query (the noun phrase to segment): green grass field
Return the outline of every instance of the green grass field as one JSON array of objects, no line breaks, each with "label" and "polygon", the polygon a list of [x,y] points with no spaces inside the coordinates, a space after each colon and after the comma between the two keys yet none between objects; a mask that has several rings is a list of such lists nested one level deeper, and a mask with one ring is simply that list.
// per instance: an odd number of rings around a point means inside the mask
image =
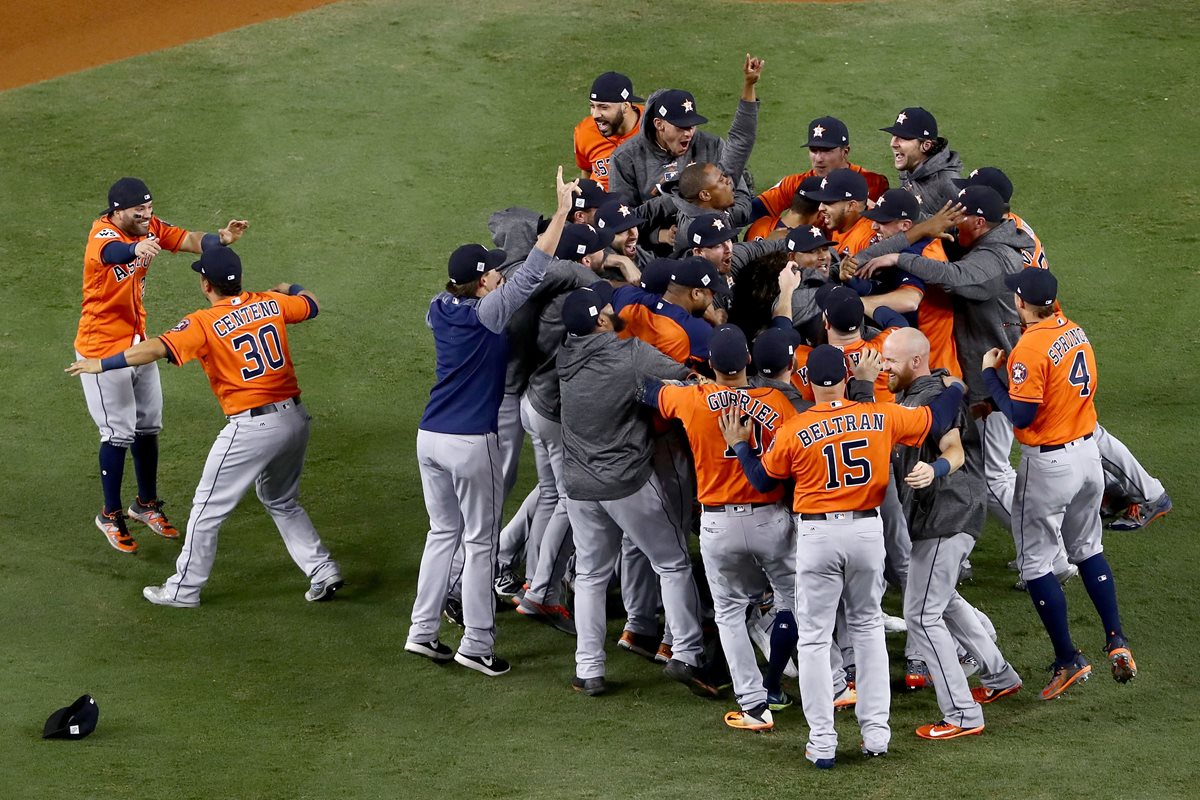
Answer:
[{"label": "green grass field", "polygon": [[[804,4],[719,2],[492,3],[351,1],[0,95],[0,248],[6,286],[0,350],[4,458],[0,462],[0,687],[0,784],[6,797],[253,798],[397,797],[574,798],[845,796],[1195,797],[1198,722],[1196,541],[1197,285],[1200,30],[1192,3],[1014,2]],[[799,140],[808,119],[830,112],[850,124],[854,161],[893,176],[883,127],[906,104],[929,107],[968,168],[998,164],[1015,180],[1014,208],[1037,228],[1063,286],[1064,306],[1094,339],[1101,370],[1101,419],[1168,485],[1177,510],[1142,533],[1106,538],[1141,675],[1120,687],[1101,668],[1090,683],[1053,704],[1034,700],[1052,652],[1026,596],[1010,589],[1008,537],[991,527],[975,556],[977,582],[964,593],[997,621],[1003,650],[1027,681],[1027,692],[989,709],[984,737],[935,745],[915,739],[913,727],[939,718],[932,691],[893,698],[893,749],[882,763],[859,760],[854,719],[841,719],[842,763],[820,774],[802,759],[807,730],[798,708],[779,714],[773,735],[742,735],[720,723],[732,701],[701,702],[641,660],[610,648],[611,696],[590,700],[569,691],[574,643],[563,635],[504,613],[498,648],[515,669],[497,681],[402,653],[426,523],[414,458],[415,427],[433,376],[432,341],[421,321],[455,245],[485,239],[488,213],[513,204],[550,209],[555,165],[572,166],[570,134],[593,76],[610,68],[630,73],[640,94],[666,84],[692,89],[716,133],[729,126],[745,51],[766,58],[758,144],[751,165],[761,188],[807,165]],[[111,550],[90,522],[99,501],[95,440],[77,381],[63,375],[77,323],[83,241],[111,181],[130,173],[150,183],[160,215],[184,227],[214,230],[235,215],[252,220],[240,247],[251,287],[298,280],[322,298],[322,317],[292,333],[301,384],[315,421],[303,499],[349,581],[337,603],[312,605],[266,514],[251,499],[227,522],[214,574],[197,611],[151,607],[139,590],[170,575],[178,546],[145,534],[136,558]],[[200,368],[163,369],[166,410],[160,489],[182,524],[207,451],[223,421]],[[153,333],[203,304],[186,255],[158,259],[147,290]],[[102,706],[100,729],[84,742],[41,742],[44,717],[86,691]],[[1074,633],[1092,655],[1103,637],[1079,584],[1068,587]],[[527,461],[516,495],[534,479]]]}]

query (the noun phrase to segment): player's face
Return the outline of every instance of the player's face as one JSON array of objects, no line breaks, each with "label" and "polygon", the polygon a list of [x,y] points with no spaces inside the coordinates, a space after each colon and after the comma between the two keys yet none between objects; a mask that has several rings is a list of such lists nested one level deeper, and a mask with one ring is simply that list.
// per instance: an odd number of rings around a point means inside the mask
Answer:
[{"label": "player's face", "polygon": [[885,239],[907,230],[911,225],[911,221],[907,220],[896,220],[884,223],[872,221],[872,227],[879,235],[880,239]]},{"label": "player's face", "polygon": [[832,170],[848,167],[848,147],[838,148],[824,148],[808,147],[810,160],[814,173],[819,176],[826,176]]},{"label": "player's face", "polygon": [[605,255],[604,250],[600,250],[593,253],[586,254],[580,262],[589,267],[592,271],[598,274],[603,268],[605,260]]},{"label": "player's face", "polygon": [[500,287],[505,281],[504,276],[495,268],[484,273],[479,279],[479,288],[476,296],[482,297]]},{"label": "player's face", "polygon": [[917,139],[905,139],[892,135],[891,142],[891,148],[893,152],[894,164],[897,170],[907,171],[913,169],[925,159],[925,154],[922,149],[922,141]]},{"label": "player's face", "polygon": [[835,202],[820,204],[820,211],[824,218],[824,225],[828,230],[844,232],[851,226],[852,222],[850,218],[850,204],[855,201],[843,200]]},{"label": "player's face", "polygon": [[881,371],[887,374],[888,388],[893,393],[907,388],[912,384],[914,377],[914,370],[910,359],[906,358],[904,353],[900,352],[895,347],[889,348],[886,340],[881,353]]},{"label": "player's face", "polygon": [[694,253],[708,260],[720,274],[727,274],[731,273],[732,257],[732,241],[728,240],[719,244],[708,247],[702,247],[694,248]]},{"label": "player's face", "polygon": [[693,317],[700,318],[704,316],[708,308],[713,305],[715,298],[715,294],[713,290],[704,288],[694,288],[689,292],[693,302],[692,306],[689,310]]},{"label": "player's face", "polygon": [[982,231],[986,231],[986,224],[982,217],[970,216],[957,225],[957,240],[960,245],[965,248],[971,247],[982,235]]},{"label": "player's face", "polygon": [[706,188],[710,195],[710,202],[713,207],[720,210],[728,209],[734,205],[733,186],[733,180],[714,165],[706,168],[706,176],[709,180],[709,184]]},{"label": "player's face", "polygon": [[625,112],[628,107],[628,103],[605,103],[590,101],[590,114],[602,136],[609,137],[620,131],[624,118]]},{"label": "player's face", "polygon": [[153,216],[153,204],[151,202],[133,207],[115,211],[110,214],[110,218],[122,231],[131,236],[144,236],[148,234],[151,220]]},{"label": "player's face", "polygon": [[625,320],[618,315],[610,304],[605,306],[601,311],[601,317],[607,320],[609,328],[615,333],[619,333],[625,329]]},{"label": "player's face", "polygon": [[635,227],[615,235],[612,246],[614,251],[632,259],[636,258],[637,253],[638,233],[638,229]]},{"label": "player's face", "polygon": [[683,155],[688,149],[695,133],[695,127],[678,127],[660,118],[654,121],[659,146],[669,154],[676,157]]},{"label": "player's face", "polygon": [[807,252],[791,253],[790,258],[802,269],[826,269],[830,266],[832,259],[831,254],[828,248],[822,247],[816,250]]}]

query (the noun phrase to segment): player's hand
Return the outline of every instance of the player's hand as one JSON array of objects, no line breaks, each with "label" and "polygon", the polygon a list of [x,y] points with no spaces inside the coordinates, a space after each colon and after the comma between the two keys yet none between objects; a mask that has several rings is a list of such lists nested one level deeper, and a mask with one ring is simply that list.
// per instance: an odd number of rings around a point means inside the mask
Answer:
[{"label": "player's hand", "polygon": [[942,382],[944,387],[949,388],[955,386],[960,387],[965,394],[966,390],[966,385],[962,380],[950,374],[942,375]]},{"label": "player's hand", "polygon": [[943,238],[952,238],[943,235],[947,231],[961,222],[966,218],[965,207],[953,200],[949,200],[939,211],[913,226],[909,233],[916,235],[918,241],[922,238],[932,237]]},{"label": "player's hand", "polygon": [[634,261],[626,256],[615,253],[610,253],[605,257],[604,267],[616,269],[621,273],[623,279],[628,283],[633,284],[637,284],[641,278],[641,274]]},{"label": "player's hand", "polygon": [[569,182],[564,182],[563,177],[563,169],[561,165],[557,168],[556,179],[556,192],[557,206],[556,213],[564,215],[568,214],[572,209],[574,195],[582,193],[579,184],[579,180],[575,179]]},{"label": "player's hand", "polygon": [[839,270],[840,280],[844,282],[852,278],[860,267],[857,261],[851,257],[846,257],[840,263]]},{"label": "player's hand", "polygon": [[893,253],[874,258],[858,268],[856,273],[859,277],[866,278],[871,278],[878,270],[898,266],[899,253]]},{"label": "player's hand", "polygon": [[765,60],[754,57],[750,54],[746,53],[743,69],[745,84],[749,86],[757,83],[761,76]]},{"label": "player's hand", "polygon": [[157,239],[144,239],[135,245],[134,252],[136,257],[144,259],[147,263],[155,257],[160,252],[162,248]]},{"label": "player's hand", "polygon": [[933,467],[929,464],[925,462],[918,462],[906,477],[905,481],[907,485],[915,489],[920,489],[925,488],[932,484],[935,477]]},{"label": "player's hand", "polygon": [[994,368],[997,369],[1003,364],[1006,358],[1006,354],[1004,350],[1000,348],[992,348],[983,355],[982,362],[982,369]]},{"label": "player's hand", "polygon": [[751,434],[751,429],[749,424],[743,420],[740,408],[730,407],[721,412],[719,420],[719,427],[728,446],[732,447],[738,442],[748,442]]},{"label": "player's hand", "polygon": [[781,296],[790,297],[793,292],[797,289],[802,281],[802,276],[799,265],[794,261],[788,261],[787,264],[779,274],[778,279],[778,285]]},{"label": "player's hand", "polygon": [[228,246],[239,240],[248,227],[248,221],[244,220],[231,220],[226,227],[221,229],[218,233],[221,244]]},{"label": "player's hand", "polygon": [[675,240],[677,233],[677,224],[673,224],[668,228],[660,229],[658,232],[658,238],[659,244],[666,245],[674,245]]},{"label": "player's hand", "polygon": [[728,323],[728,315],[726,311],[710,304],[704,314],[704,319],[714,327],[720,325]]},{"label": "player's hand", "polygon": [[864,348],[860,353],[859,363],[854,368],[853,373],[855,378],[873,384],[882,370],[882,360],[879,352],[869,348]]},{"label": "player's hand", "polygon": [[100,374],[102,371],[100,359],[91,358],[76,361],[67,367],[64,371],[71,376],[75,376],[83,374]]}]

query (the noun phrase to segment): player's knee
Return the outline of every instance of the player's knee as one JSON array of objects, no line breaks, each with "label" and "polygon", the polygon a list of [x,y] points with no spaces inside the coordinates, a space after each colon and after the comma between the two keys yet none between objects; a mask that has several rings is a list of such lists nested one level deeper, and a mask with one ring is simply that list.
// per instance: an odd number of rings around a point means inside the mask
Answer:
[{"label": "player's knee", "polygon": [[120,434],[115,433],[107,436],[101,435],[101,443],[125,449],[131,447],[134,441],[134,435],[122,433]]}]

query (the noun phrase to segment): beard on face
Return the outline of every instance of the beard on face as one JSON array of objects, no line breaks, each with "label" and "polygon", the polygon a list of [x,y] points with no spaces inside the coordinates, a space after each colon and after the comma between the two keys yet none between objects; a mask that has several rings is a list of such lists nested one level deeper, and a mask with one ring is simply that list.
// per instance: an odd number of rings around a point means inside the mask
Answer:
[{"label": "beard on face", "polygon": [[616,313],[609,313],[605,315],[608,319],[615,334],[624,330],[626,326],[625,320]]}]

